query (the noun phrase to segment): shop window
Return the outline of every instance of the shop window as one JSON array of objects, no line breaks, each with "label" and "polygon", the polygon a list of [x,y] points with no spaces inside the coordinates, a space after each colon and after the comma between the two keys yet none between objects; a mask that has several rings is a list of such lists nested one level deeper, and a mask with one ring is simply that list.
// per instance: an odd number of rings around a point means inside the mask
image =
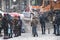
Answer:
[{"label": "shop window", "polygon": [[44,1],[44,6],[46,6],[50,4],[50,1]]},{"label": "shop window", "polygon": [[31,5],[35,6],[39,5],[37,6],[41,6],[43,4],[43,0],[32,0],[31,3]]}]

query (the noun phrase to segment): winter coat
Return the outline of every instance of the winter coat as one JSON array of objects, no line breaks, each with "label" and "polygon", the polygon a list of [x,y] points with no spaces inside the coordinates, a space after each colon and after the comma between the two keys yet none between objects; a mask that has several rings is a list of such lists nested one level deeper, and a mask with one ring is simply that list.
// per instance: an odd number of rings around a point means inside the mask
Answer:
[{"label": "winter coat", "polygon": [[56,24],[60,25],[60,15],[57,15],[55,21]]},{"label": "winter coat", "polygon": [[39,17],[40,21],[41,24],[45,24],[45,17],[42,15]]},{"label": "winter coat", "polygon": [[38,20],[35,18],[33,18],[31,24],[31,26],[37,25],[38,24]]},{"label": "winter coat", "polygon": [[3,29],[8,28],[8,21],[6,17],[3,17],[2,21],[2,25]]}]

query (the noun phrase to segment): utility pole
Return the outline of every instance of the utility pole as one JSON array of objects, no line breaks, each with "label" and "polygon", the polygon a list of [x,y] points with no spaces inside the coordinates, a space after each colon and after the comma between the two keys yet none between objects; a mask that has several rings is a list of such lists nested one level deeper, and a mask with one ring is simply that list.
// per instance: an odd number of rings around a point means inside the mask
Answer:
[{"label": "utility pole", "polygon": [[2,0],[0,0],[0,9],[2,9]]},{"label": "utility pole", "polygon": [[44,4],[44,0],[43,1],[42,7],[44,8],[45,7]]},{"label": "utility pole", "polygon": [[12,0],[10,0],[10,9],[12,5]]},{"label": "utility pole", "polygon": [[6,0],[6,12],[8,13],[10,6],[10,4],[9,0]]},{"label": "utility pole", "polygon": [[20,7],[20,0],[19,1],[19,12],[20,10],[19,14],[21,12]]}]

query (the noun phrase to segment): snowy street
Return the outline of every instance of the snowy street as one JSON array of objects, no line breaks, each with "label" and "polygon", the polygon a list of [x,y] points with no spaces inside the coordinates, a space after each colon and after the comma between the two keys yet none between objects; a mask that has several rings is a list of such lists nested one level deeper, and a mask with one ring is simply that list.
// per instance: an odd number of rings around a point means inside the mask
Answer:
[{"label": "snowy street", "polygon": [[34,37],[33,38],[32,33],[22,33],[22,35],[18,37],[14,37],[9,39],[3,39],[3,37],[0,37],[0,40],[60,40],[60,36],[58,36],[54,35],[52,29],[49,35],[46,29],[46,34],[44,35],[41,34],[41,30],[40,33],[38,30],[38,37]]},{"label": "snowy street", "polygon": [[60,5],[59,7],[60,3],[60,0],[0,0],[0,40],[60,40]]},{"label": "snowy street", "polygon": [[[4,37],[0,37],[0,40],[60,40],[60,36],[57,36],[53,34],[53,28],[52,24],[48,25],[50,24],[46,24],[46,34],[45,35],[43,34],[42,36],[42,33],[40,25],[39,24],[37,29],[38,35],[38,37],[33,37],[32,34],[32,29],[29,30],[31,31],[24,33],[22,33],[22,35],[18,37],[14,37],[13,35],[13,38],[5,39],[2,38]],[[50,34],[48,34],[48,26],[50,26]],[[27,25],[28,29],[30,28],[28,26],[30,25]],[[3,33],[2,32],[2,34],[3,34]]]}]

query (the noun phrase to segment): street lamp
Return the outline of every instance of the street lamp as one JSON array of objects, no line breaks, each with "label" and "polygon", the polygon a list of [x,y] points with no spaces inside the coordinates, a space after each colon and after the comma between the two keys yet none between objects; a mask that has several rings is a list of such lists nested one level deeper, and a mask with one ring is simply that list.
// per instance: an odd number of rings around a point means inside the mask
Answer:
[{"label": "street lamp", "polygon": [[13,4],[16,5],[17,4],[17,0],[13,0]]},{"label": "street lamp", "polygon": [[16,2],[16,0],[13,0],[13,2]]},{"label": "street lamp", "polygon": [[54,0],[55,4],[57,0]]},{"label": "street lamp", "polygon": [[53,0],[56,2],[58,0]]}]

